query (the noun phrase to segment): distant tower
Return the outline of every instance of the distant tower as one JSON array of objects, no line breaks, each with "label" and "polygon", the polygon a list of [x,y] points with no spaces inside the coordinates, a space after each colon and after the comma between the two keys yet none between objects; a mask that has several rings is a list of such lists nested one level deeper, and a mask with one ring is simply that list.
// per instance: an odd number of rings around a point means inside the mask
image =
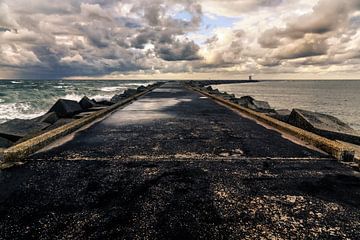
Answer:
[{"label": "distant tower", "polygon": [[249,81],[252,81],[252,76],[250,74],[249,78]]}]

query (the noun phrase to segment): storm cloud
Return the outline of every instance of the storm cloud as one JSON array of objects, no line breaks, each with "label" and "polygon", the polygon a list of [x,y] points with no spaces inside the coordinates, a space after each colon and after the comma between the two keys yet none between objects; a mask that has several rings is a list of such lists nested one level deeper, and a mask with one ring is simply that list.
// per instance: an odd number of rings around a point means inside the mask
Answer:
[{"label": "storm cloud", "polygon": [[203,77],[219,76],[225,78],[251,74],[268,76],[292,73],[308,73],[316,75],[320,72],[329,74],[346,71],[354,76],[359,75],[360,53],[360,0],[335,1],[331,0],[226,0],[222,1],[208,0],[156,0],[152,1],[140,0],[86,0],[82,1],[72,0],[55,1],[49,0],[0,0],[0,78],[17,77],[26,78],[103,77],[129,76],[142,77],[150,74],[156,76],[173,74],[180,78],[186,73]]}]

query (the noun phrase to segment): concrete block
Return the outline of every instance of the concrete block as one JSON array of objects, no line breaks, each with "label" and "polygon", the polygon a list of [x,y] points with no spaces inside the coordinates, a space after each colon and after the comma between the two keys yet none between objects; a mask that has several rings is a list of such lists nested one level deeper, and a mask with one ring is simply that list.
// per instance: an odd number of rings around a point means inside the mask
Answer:
[{"label": "concrete block", "polygon": [[79,102],[80,106],[84,109],[88,109],[94,107],[98,106],[97,105],[95,101],[91,100],[86,96],[84,96]]},{"label": "concrete block", "polygon": [[290,115],[291,113],[291,111],[287,109],[282,109],[278,110],[275,110],[275,112],[272,112],[268,114],[269,116],[274,118],[283,122],[286,122],[287,124]]},{"label": "concrete block", "polygon": [[136,94],[137,92],[137,90],[135,89],[127,89],[127,91],[126,89],[122,95],[126,97],[129,97]]},{"label": "concrete block", "polygon": [[289,117],[288,123],[294,126],[310,131],[327,138],[335,140],[339,140],[356,144],[360,144],[360,132],[356,131],[346,124],[337,118],[333,116],[325,114],[298,109],[293,109]]},{"label": "concrete block", "polygon": [[14,142],[26,136],[34,134],[39,132],[50,126],[50,124],[33,120],[13,119],[0,125],[0,137],[2,137]]},{"label": "concrete block", "polygon": [[50,112],[48,113],[47,113],[41,116],[34,119],[36,121],[52,124],[54,124],[59,118],[55,112]]},{"label": "concrete block", "polygon": [[63,99],[59,99],[51,108],[49,111],[50,112],[54,112],[61,118],[71,117],[76,114],[82,112],[83,110],[81,106],[78,102],[71,100]]},{"label": "concrete block", "polygon": [[110,102],[116,103],[124,99],[126,97],[122,96],[122,94],[117,94],[115,95],[111,98]]},{"label": "concrete block", "polygon": [[99,107],[94,107],[87,109],[86,108],[86,112],[93,112],[103,110],[109,107],[105,106],[97,106]]},{"label": "concrete block", "polygon": [[7,148],[13,145],[13,142],[5,138],[1,137],[0,138],[0,149],[3,148]]},{"label": "concrete block", "polygon": [[100,101],[96,101],[97,106],[110,106],[114,104],[115,103],[110,101],[104,100]]},{"label": "concrete block", "polygon": [[83,112],[78,114],[72,117],[75,119],[79,119],[85,117],[86,117],[92,114],[92,112]]},{"label": "concrete block", "polygon": [[268,102],[264,101],[259,101],[250,96],[244,96],[239,99],[236,99],[232,101],[242,106],[251,109],[258,112],[269,113],[274,113],[275,111],[276,110],[272,109]]},{"label": "concrete block", "polygon": [[46,129],[48,131],[50,131],[57,128],[67,124],[70,123],[76,119],[70,118],[62,118],[60,119]]},{"label": "concrete block", "polygon": [[137,92],[142,92],[146,90],[147,88],[144,86],[140,86],[137,88]]}]

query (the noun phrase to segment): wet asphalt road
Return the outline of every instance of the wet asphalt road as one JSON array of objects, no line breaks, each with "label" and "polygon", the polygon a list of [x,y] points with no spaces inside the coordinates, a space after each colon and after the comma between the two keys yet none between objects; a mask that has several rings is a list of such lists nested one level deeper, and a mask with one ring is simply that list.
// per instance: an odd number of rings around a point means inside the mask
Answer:
[{"label": "wet asphalt road", "polygon": [[204,97],[173,83],[165,85],[126,107],[117,111],[104,120],[76,134],[72,140],[58,147],[30,157],[27,164],[0,172],[0,239],[261,239],[360,239],[360,179],[357,173],[323,154],[285,139],[277,132],[267,129]]}]

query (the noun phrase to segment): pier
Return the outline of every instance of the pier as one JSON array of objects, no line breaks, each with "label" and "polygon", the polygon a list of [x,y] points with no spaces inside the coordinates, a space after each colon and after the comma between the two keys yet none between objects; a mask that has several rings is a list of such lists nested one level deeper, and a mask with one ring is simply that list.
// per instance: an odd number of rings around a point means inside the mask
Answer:
[{"label": "pier", "polygon": [[333,238],[356,239],[360,237],[360,178],[357,172],[320,150],[288,134],[254,119],[187,87],[180,82],[168,82],[74,133],[60,139],[27,158],[24,164],[0,172],[0,239],[19,239],[23,238],[44,239],[62,238],[67,239],[273,239],[303,238],[326,239]]}]

